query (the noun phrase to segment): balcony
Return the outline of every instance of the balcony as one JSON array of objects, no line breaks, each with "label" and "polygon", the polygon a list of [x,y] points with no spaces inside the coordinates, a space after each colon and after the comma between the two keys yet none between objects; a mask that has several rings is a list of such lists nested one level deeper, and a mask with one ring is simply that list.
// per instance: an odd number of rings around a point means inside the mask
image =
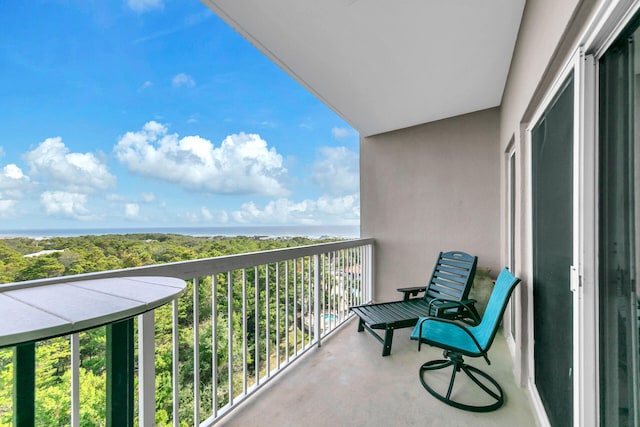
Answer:
[{"label": "balcony", "polygon": [[[120,365],[106,365],[107,384],[113,384],[106,394],[106,425],[202,425],[370,425],[405,425],[422,424],[427,420],[444,425],[473,423],[483,425],[534,425],[534,418],[525,393],[514,382],[510,355],[503,337],[499,336],[489,356],[493,363],[488,369],[505,388],[506,406],[491,414],[475,415],[452,409],[431,398],[421,386],[417,374],[419,365],[427,359],[439,357],[438,350],[425,348],[418,354],[415,343],[408,339],[409,330],[397,331],[392,355],[382,359],[378,342],[365,334],[356,332],[356,323],[348,311],[348,306],[372,300],[373,239],[358,239],[349,241],[73,276],[24,283],[34,287],[84,280],[131,276],[171,276],[187,280],[187,288],[177,301],[137,317],[137,344],[131,339],[124,350],[136,372],[125,376]],[[60,417],[62,424],[81,425],[82,415],[78,332],[68,336],[70,360],[69,404]],[[21,398],[14,398],[13,408],[0,408],[0,420],[12,418],[15,425],[32,425],[38,394],[32,391]],[[23,382],[15,378],[34,377],[34,363],[25,363],[17,355],[12,378],[3,387]],[[170,361],[171,390],[160,390],[156,375],[159,359]],[[108,326],[134,331],[136,321],[126,320]],[[161,331],[158,319],[171,319],[170,332]],[[170,354],[160,354],[158,342],[170,343]],[[107,335],[107,355],[115,349]],[[125,379],[126,384],[119,386],[115,378]],[[19,355],[21,344],[13,351]]]},{"label": "balcony", "polygon": [[[525,391],[515,384],[512,372],[513,365],[504,337],[499,333],[489,355],[492,364],[488,367],[482,359],[471,360],[472,364],[490,373],[501,385],[505,394],[505,404],[497,411],[485,414],[466,412],[449,407],[429,395],[421,385],[418,376],[418,367],[427,360],[441,358],[442,351],[424,346],[418,353],[416,342],[409,339],[410,329],[395,331],[392,355],[380,357],[381,345],[366,333],[357,333],[357,319],[353,318],[324,341],[323,345],[302,358],[283,375],[274,380],[261,394],[250,400],[216,424],[222,426],[246,426],[253,425],[294,426],[303,424],[318,426],[397,426],[428,425],[520,426],[525,427],[537,425]],[[449,379],[443,377],[443,385]],[[470,401],[478,396],[469,396]]]}]

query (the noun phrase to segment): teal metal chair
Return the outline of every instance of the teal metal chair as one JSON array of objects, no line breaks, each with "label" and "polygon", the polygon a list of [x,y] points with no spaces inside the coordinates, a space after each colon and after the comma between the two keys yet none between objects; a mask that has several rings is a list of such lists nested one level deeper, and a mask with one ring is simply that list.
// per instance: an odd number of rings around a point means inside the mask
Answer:
[{"label": "teal metal chair", "polygon": [[[447,404],[460,409],[477,412],[488,412],[499,408],[504,402],[503,392],[499,384],[487,373],[464,362],[463,356],[476,357],[483,357],[489,365],[488,353],[497,332],[510,297],[514,289],[521,280],[513,276],[506,268],[501,271],[496,281],[481,321],[478,325],[472,326],[437,317],[424,317],[419,319],[411,335],[411,339],[417,340],[419,351],[422,343],[441,348],[446,359],[442,359],[427,361],[420,367],[419,374],[422,385],[433,396]],[[480,390],[490,396],[490,404],[482,405],[477,405],[465,403],[455,400],[454,384],[456,379],[456,373],[463,371]],[[447,368],[452,366],[452,372],[446,394],[438,392],[426,382],[425,377],[428,372]]]}]

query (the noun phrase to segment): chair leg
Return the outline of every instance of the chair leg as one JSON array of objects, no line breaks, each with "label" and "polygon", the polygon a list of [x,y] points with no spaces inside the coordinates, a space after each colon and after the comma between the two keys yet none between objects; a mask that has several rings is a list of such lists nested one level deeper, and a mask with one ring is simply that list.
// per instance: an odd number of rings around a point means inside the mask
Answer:
[{"label": "chair leg", "polygon": [[358,327],[357,331],[360,332],[364,331],[365,330],[364,326],[365,322],[364,319],[360,318],[359,319]]},{"label": "chair leg", "polygon": [[391,350],[393,338],[393,332],[394,332],[393,328],[387,328],[385,331],[385,336],[383,346],[383,350],[382,355],[383,357],[387,356],[391,354]]},{"label": "chair leg", "polygon": [[[503,392],[499,384],[490,376],[486,373],[472,366],[465,364],[461,355],[453,352],[445,351],[444,354],[447,359],[433,360],[425,362],[420,368],[419,372],[420,380],[423,386],[428,392],[439,400],[451,406],[464,410],[476,412],[488,412],[498,409],[504,402],[504,397]],[[451,398],[456,377],[456,373],[462,371],[485,393],[491,397],[492,403],[485,405],[474,405],[459,402]],[[425,372],[432,371],[446,368],[452,366],[452,371],[446,395],[442,394],[432,388],[425,380]]]}]

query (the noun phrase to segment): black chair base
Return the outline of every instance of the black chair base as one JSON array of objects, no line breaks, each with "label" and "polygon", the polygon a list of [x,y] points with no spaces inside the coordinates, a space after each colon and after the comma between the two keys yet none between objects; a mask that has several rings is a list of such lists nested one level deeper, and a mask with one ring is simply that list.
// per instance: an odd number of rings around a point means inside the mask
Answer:
[{"label": "black chair base", "polygon": [[[445,351],[444,355],[447,359],[434,360],[426,362],[421,366],[419,372],[420,380],[424,388],[432,395],[441,401],[451,406],[464,410],[476,412],[487,412],[495,410],[502,406],[504,399],[503,391],[497,382],[490,376],[486,373],[472,366],[465,364],[461,355],[450,351]],[[462,403],[451,399],[451,395],[456,377],[456,373],[461,371],[464,372],[479,388],[492,398],[493,403],[486,405],[474,405]],[[439,393],[426,383],[424,376],[427,371],[432,371],[446,368],[452,366],[452,373],[448,389],[446,395]]]}]

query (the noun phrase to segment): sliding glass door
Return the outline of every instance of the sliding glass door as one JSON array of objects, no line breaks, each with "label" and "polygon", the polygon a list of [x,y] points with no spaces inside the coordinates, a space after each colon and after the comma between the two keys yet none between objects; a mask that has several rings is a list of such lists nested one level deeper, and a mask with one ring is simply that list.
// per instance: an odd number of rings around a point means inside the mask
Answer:
[{"label": "sliding glass door", "polygon": [[534,378],[537,390],[552,426],[571,426],[573,417],[573,298],[570,288],[570,270],[573,258],[573,165],[574,81],[572,76],[567,79],[555,98],[532,130],[533,276],[534,338]]},{"label": "sliding glass door", "polygon": [[640,30],[632,30],[621,36],[600,60],[599,127],[599,276],[600,408],[600,425],[605,426],[640,425],[639,376],[639,334],[638,319],[640,312],[638,281],[638,246],[640,227],[639,205],[640,197],[639,127],[640,119]]}]

